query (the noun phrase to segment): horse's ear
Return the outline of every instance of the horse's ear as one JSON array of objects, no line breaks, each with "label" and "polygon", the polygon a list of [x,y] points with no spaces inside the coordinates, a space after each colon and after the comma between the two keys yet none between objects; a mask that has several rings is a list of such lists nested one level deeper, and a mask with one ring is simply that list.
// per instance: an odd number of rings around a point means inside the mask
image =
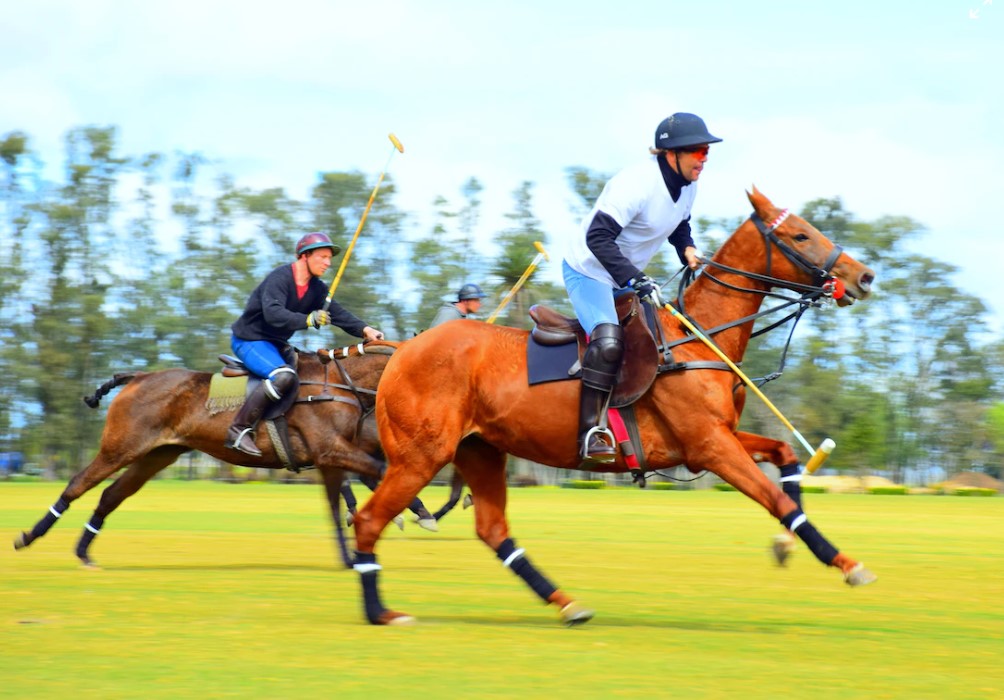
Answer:
[{"label": "horse's ear", "polygon": [[769,215],[774,208],[772,202],[753,185],[752,192],[747,191],[747,196],[756,213],[763,219],[774,218]]}]

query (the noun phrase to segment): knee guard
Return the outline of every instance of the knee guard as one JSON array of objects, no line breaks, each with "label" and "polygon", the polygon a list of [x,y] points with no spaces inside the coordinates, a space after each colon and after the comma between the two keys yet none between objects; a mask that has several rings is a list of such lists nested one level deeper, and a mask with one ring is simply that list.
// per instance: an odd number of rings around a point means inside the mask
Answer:
[{"label": "knee guard", "polygon": [[272,371],[264,381],[265,392],[269,399],[275,402],[280,400],[291,391],[295,391],[298,387],[299,381],[296,372],[289,366],[283,365]]},{"label": "knee guard", "polygon": [[582,380],[585,385],[602,390],[609,390],[616,382],[616,374],[620,367],[624,352],[623,330],[620,325],[607,323],[597,325],[593,331],[582,361]]}]

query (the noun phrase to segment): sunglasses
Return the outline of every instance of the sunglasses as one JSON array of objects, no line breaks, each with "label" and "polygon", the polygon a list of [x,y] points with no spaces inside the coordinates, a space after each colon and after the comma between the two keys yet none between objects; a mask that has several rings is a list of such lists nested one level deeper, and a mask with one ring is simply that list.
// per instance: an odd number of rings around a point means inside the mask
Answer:
[{"label": "sunglasses", "polygon": [[678,149],[681,151],[681,152],[701,156],[707,156],[711,147],[707,144],[698,145]]}]

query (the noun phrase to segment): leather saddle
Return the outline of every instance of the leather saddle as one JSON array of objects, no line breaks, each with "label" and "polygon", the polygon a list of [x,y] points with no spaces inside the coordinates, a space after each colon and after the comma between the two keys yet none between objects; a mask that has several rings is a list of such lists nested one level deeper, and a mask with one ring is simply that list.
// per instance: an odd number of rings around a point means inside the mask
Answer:
[{"label": "leather saddle", "polygon": [[[247,376],[247,387],[245,396],[249,396],[263,380],[252,374],[239,358],[226,354],[219,354],[218,359],[224,364],[221,373],[223,377],[231,378]],[[299,387],[297,383],[294,390],[290,391],[277,403],[270,404],[262,417],[266,420],[273,420],[278,417],[283,416],[296,401],[299,393]],[[296,368],[296,357],[295,352],[291,354],[293,361],[291,365]],[[284,359],[291,359],[284,354]]]},{"label": "leather saddle", "polygon": [[[619,407],[630,405],[648,391],[657,373],[659,361],[659,352],[640,301],[634,291],[617,296],[615,303],[618,319],[624,330],[625,353],[618,375],[617,384],[611,397],[610,406]],[[530,336],[538,345],[547,347],[564,346],[576,342],[578,362],[582,359],[587,344],[585,331],[575,318],[565,316],[546,306],[533,305],[528,312],[535,324]],[[568,377],[576,376],[578,372],[571,372]]]}]

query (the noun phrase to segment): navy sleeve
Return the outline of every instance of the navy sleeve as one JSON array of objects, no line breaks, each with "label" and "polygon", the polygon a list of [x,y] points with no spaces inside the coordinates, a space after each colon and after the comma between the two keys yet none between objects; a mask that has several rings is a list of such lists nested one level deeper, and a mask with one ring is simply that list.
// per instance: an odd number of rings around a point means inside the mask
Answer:
[{"label": "navy sleeve", "polygon": [[329,308],[329,312],[331,316],[331,323],[348,333],[357,337],[363,337],[363,329],[368,325],[333,300],[332,301]]},{"label": "navy sleeve", "polygon": [[686,264],[686,260],[684,253],[686,248],[692,246],[696,247],[691,234],[690,217],[682,221],[668,238],[669,243],[674,246],[678,254],[681,263]]},{"label": "navy sleeve", "polygon": [[261,297],[262,317],[267,325],[291,333],[306,327],[306,313],[291,310],[287,308],[287,300],[290,295],[290,284],[292,284],[292,273],[284,274],[286,270],[277,270],[266,278],[261,287]]},{"label": "navy sleeve", "polygon": [[597,211],[587,231],[586,238],[587,245],[591,252],[620,287],[626,287],[630,280],[642,273],[621,253],[616,243],[616,239],[624,228],[614,218],[602,211]]}]

